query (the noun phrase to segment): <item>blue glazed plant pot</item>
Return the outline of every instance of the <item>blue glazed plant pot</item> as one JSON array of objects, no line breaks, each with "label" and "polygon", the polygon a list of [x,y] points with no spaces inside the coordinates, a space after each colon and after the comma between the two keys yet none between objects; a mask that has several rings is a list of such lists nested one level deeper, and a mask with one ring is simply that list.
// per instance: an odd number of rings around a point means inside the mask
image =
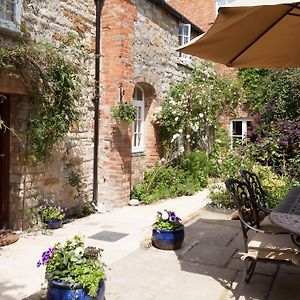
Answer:
[{"label": "blue glazed plant pot", "polygon": [[86,291],[79,286],[76,286],[69,284],[53,280],[49,280],[48,283],[47,296],[47,300],[100,300],[104,300],[105,298],[105,284],[104,279],[100,281],[98,293],[96,297],[92,297],[88,296]]},{"label": "blue glazed plant pot", "polygon": [[156,248],[164,250],[175,250],[180,248],[183,242],[184,238],[184,225],[181,225],[183,226],[179,228],[174,230],[168,230],[160,229],[162,230],[154,229],[153,228],[152,235],[152,243]]},{"label": "blue glazed plant pot", "polygon": [[62,220],[54,219],[50,219],[52,220],[48,220],[47,223],[49,229],[57,229],[62,227]]}]

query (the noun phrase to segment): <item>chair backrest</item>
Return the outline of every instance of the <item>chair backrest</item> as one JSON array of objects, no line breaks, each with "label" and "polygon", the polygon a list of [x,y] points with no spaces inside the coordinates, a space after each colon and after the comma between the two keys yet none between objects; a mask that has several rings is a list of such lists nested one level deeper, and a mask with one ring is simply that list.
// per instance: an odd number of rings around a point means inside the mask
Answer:
[{"label": "chair backrest", "polygon": [[262,187],[260,182],[256,174],[250,172],[245,170],[240,170],[240,174],[243,178],[248,186],[250,193],[254,200],[256,205],[258,208],[263,210],[267,208],[266,199],[266,194]]},{"label": "chair backrest", "polygon": [[260,223],[256,206],[251,197],[248,185],[244,182],[234,179],[230,178],[225,181],[226,188],[228,190],[236,208],[238,210],[244,234],[249,230],[248,225],[252,227],[258,228],[260,227]]}]

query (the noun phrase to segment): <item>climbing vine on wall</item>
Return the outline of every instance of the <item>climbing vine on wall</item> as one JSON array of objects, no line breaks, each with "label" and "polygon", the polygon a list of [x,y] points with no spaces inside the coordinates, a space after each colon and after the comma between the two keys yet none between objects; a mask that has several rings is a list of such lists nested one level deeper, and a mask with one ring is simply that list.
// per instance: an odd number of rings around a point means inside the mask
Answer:
[{"label": "climbing vine on wall", "polygon": [[76,104],[80,94],[79,89],[79,80],[76,67],[64,57],[62,50],[48,44],[24,44],[13,47],[5,45],[0,46],[0,72],[5,70],[11,76],[17,76],[24,81],[27,87],[35,108],[28,117],[28,136],[30,140],[30,145],[29,156],[32,162],[36,164],[43,162],[49,156],[54,144],[64,139],[71,125],[78,120],[78,113],[76,109]]}]

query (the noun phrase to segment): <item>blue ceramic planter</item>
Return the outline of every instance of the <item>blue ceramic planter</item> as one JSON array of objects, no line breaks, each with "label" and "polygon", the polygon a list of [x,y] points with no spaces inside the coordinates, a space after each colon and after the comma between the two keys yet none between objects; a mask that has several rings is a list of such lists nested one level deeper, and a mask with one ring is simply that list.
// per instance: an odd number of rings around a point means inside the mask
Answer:
[{"label": "blue ceramic planter", "polygon": [[49,280],[48,283],[47,296],[47,300],[104,300],[105,288],[105,284],[104,280],[101,281],[99,287],[98,293],[96,297],[91,297],[87,295],[86,291],[78,286],[76,287],[72,286],[69,284],[52,280]]},{"label": "blue ceramic planter", "polygon": [[164,250],[175,250],[180,248],[184,239],[184,225],[181,225],[183,226],[179,228],[174,230],[163,230],[153,229],[152,234],[152,243],[156,248]]},{"label": "blue ceramic planter", "polygon": [[57,229],[62,227],[62,220],[54,219],[50,219],[52,220],[47,221],[48,228],[51,229]]}]

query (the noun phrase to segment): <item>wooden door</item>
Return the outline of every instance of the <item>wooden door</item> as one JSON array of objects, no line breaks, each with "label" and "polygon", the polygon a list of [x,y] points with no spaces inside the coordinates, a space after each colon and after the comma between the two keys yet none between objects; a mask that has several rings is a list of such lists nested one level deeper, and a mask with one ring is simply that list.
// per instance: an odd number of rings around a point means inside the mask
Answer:
[{"label": "wooden door", "polygon": [[[8,228],[9,220],[9,172],[10,150],[10,131],[2,126],[0,129],[0,229]],[[0,117],[4,122],[7,127],[10,127],[10,101],[9,96],[5,96],[0,94]]]}]

